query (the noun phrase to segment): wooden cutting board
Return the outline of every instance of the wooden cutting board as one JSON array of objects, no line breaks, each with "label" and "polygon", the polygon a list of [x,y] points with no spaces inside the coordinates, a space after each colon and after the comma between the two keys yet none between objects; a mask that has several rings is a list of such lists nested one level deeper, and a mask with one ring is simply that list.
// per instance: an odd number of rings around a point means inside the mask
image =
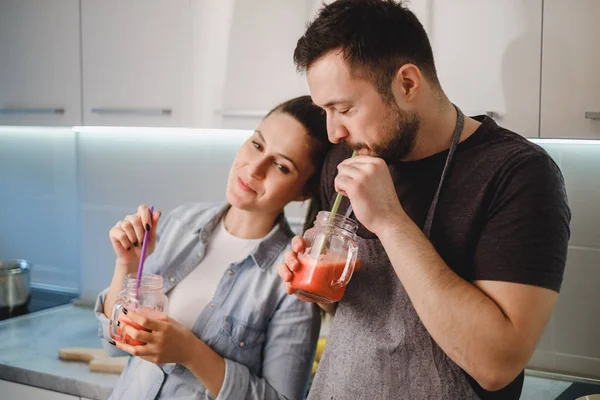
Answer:
[{"label": "wooden cutting board", "polygon": [[123,371],[129,359],[129,356],[119,357],[111,357],[106,354],[103,349],[97,348],[74,347],[60,348],[58,352],[60,360],[72,361],[76,361],[88,363],[89,370],[93,372],[99,372],[119,374]]}]

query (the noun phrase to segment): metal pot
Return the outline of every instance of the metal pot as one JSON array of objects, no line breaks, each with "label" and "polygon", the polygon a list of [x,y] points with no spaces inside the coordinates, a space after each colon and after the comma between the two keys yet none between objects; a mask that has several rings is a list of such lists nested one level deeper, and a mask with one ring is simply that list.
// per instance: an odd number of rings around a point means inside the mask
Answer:
[{"label": "metal pot", "polygon": [[20,260],[16,260],[0,261],[0,308],[8,308],[10,309],[24,305],[27,302],[30,295],[30,263],[25,260]]}]

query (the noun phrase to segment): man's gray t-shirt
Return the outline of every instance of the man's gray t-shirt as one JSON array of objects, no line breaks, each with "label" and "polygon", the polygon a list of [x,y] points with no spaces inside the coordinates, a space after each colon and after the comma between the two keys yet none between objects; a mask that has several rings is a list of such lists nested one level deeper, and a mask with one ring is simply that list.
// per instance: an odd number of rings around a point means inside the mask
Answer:
[{"label": "man's gray t-shirt", "polygon": [[[432,226],[431,241],[448,266],[467,281],[482,280],[507,281],[539,286],[558,291],[561,285],[568,243],[570,215],[562,176],[557,166],[543,149],[518,135],[500,127],[489,117],[477,117],[483,123],[469,138],[459,144],[441,193]],[[309,400],[400,399],[518,399],[522,390],[523,372],[505,389],[495,392],[485,391],[441,350],[424,327],[377,237],[360,225],[359,254],[363,267],[354,274],[343,299],[339,303],[323,356],[309,394]],[[412,220],[422,228],[441,175],[448,151],[444,151],[421,160],[393,164],[390,169],[401,204]],[[339,144],[329,154],[322,173],[321,196],[325,208],[330,209],[336,194],[333,186],[337,164],[350,155],[350,150]],[[339,209],[344,212],[349,203],[346,198]]]}]

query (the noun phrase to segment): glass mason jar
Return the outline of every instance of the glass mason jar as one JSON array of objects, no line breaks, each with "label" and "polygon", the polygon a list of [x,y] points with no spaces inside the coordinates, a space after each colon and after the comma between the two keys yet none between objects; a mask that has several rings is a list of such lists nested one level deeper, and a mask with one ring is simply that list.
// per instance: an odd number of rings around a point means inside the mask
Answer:
[{"label": "glass mason jar", "polygon": [[331,212],[319,211],[314,226],[305,232],[304,237],[306,248],[304,252],[298,255],[300,266],[299,270],[294,272],[290,285],[299,294],[321,303],[331,303],[339,301],[344,295],[346,286],[350,280],[357,264],[357,255],[358,251],[356,231],[358,226],[355,221],[340,214],[336,214],[330,219]]},{"label": "glass mason jar", "polygon": [[124,288],[119,294],[112,310],[112,317],[110,323],[110,335],[114,340],[124,342],[131,345],[142,345],[144,343],[134,339],[123,333],[121,329],[116,323],[119,321],[126,323],[138,329],[144,329],[129,319],[126,315],[121,312],[122,308],[135,311],[153,319],[166,319],[166,314],[168,299],[162,290],[163,284],[163,277],[153,274],[143,274],[140,282],[139,289],[136,290],[136,283],[137,275],[133,273],[127,275],[124,282]]}]

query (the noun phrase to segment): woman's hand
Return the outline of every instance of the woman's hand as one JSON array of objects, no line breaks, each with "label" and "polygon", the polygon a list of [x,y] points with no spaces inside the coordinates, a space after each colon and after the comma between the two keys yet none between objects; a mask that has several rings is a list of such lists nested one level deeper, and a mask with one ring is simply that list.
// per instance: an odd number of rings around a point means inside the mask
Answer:
[{"label": "woman's hand", "polygon": [[141,251],[145,232],[149,230],[149,237],[145,256],[149,256],[153,251],[157,240],[156,229],[161,213],[156,210],[151,217],[148,207],[145,205],[140,205],[136,214],[127,216],[122,220],[116,223],[110,231],[109,236],[114,250],[117,256],[116,267],[123,266],[127,273],[136,272],[141,255]]},{"label": "woman's hand", "polygon": [[123,309],[122,312],[134,323],[144,328],[139,330],[120,319],[120,327],[124,333],[134,339],[146,344],[134,346],[121,342],[117,342],[111,341],[116,347],[132,355],[153,363],[177,363],[185,366],[189,362],[191,355],[191,351],[200,341],[191,331],[171,318],[164,320],[152,319],[145,316],[130,309]]}]

